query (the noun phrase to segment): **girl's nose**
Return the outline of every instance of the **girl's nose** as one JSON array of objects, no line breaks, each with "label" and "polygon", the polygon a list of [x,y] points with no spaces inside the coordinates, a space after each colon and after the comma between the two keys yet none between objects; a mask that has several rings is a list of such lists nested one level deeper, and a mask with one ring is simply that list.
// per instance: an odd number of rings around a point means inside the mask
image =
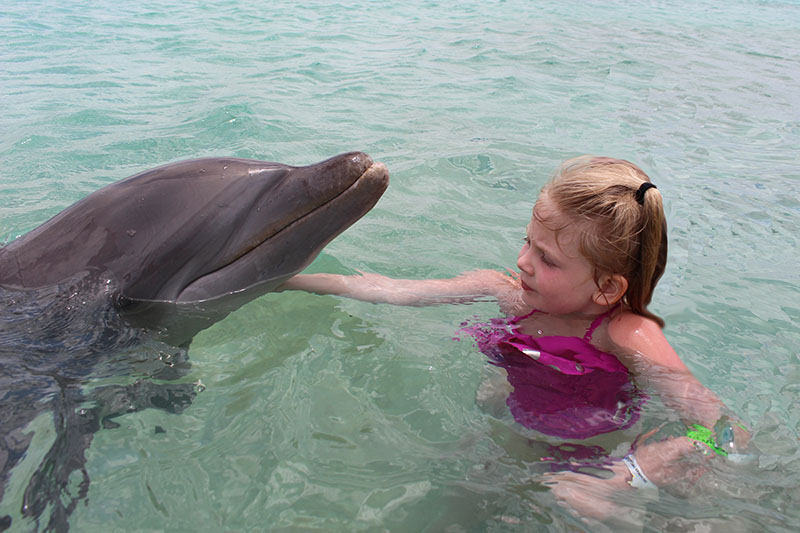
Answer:
[{"label": "girl's nose", "polygon": [[532,263],[530,260],[529,246],[525,245],[520,252],[518,256],[517,266],[519,270],[524,272],[529,275],[533,276],[533,268]]}]

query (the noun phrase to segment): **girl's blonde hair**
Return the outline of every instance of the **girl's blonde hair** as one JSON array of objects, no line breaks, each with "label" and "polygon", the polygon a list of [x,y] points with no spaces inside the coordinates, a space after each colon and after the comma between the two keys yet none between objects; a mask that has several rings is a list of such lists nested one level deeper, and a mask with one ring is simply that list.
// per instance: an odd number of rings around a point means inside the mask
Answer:
[{"label": "girl's blonde hair", "polygon": [[580,251],[594,267],[595,283],[604,274],[621,274],[628,280],[628,287],[621,300],[632,312],[653,319],[663,328],[664,320],[647,310],[655,287],[665,269],[667,257],[667,228],[661,195],[654,186],[641,184],[650,182],[649,177],[637,166],[625,160],[590,156],[583,156],[563,162],[552,179],[543,189],[562,215],[578,226],[580,237]]}]

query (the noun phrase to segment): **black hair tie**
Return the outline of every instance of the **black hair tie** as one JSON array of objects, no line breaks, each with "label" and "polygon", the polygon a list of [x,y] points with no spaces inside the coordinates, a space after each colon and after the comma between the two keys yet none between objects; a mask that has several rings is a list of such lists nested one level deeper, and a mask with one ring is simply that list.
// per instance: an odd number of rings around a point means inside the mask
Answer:
[{"label": "black hair tie", "polygon": [[635,199],[640,205],[644,205],[644,196],[647,190],[651,188],[657,188],[653,183],[649,182],[643,182],[638,189],[635,194]]}]

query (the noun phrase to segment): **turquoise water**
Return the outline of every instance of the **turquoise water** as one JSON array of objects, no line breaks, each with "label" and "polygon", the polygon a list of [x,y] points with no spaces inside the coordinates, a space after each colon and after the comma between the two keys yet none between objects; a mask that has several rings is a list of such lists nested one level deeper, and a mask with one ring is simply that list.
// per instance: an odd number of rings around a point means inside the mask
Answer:
[{"label": "turquoise water", "polygon": [[[468,269],[513,266],[533,200],[557,162],[582,153],[610,155],[638,162],[666,197],[671,235],[670,261],[652,307],[667,320],[666,335],[697,376],[748,422],[761,452],[757,469],[717,468],[718,484],[687,500],[666,495],[656,502],[623,502],[644,511],[644,530],[708,528],[789,531],[798,524],[800,499],[800,281],[797,231],[800,225],[800,5],[796,2],[734,0],[730,2],[491,2],[295,2],[217,1],[72,2],[9,0],[0,9],[0,240],[10,241],[104,184],[169,161],[221,154],[306,165],[349,150],[364,150],[391,169],[391,186],[376,208],[328,247],[311,270],[347,273],[364,270],[405,277],[451,276]],[[117,418],[122,427],[98,432],[87,455],[91,489],[70,519],[74,530],[459,530],[594,530],[560,507],[529,467],[534,458],[507,413],[490,413],[476,406],[475,394],[492,369],[470,343],[451,339],[464,318],[496,316],[494,304],[407,309],[294,293],[261,297],[197,337],[191,347],[192,379],[206,388],[181,416],[150,410]],[[33,422],[38,436],[0,506],[25,531],[17,506],[29,474],[52,440],[52,423],[45,415]],[[653,401],[643,416],[653,425],[675,417]]]}]

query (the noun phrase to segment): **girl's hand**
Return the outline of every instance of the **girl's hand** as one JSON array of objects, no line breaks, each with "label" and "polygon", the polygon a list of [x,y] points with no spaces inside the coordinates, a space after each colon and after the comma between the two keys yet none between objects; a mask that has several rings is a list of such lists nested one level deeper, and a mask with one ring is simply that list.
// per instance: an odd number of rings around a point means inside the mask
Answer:
[{"label": "girl's hand", "polygon": [[[637,499],[655,496],[657,492],[646,489],[634,489],[629,484],[632,478],[631,473],[620,459],[610,468],[614,474],[611,478],[600,478],[573,472],[561,472],[549,475],[546,483],[560,501],[583,517],[601,521],[618,520],[631,514],[631,507],[618,505],[624,502],[635,503]],[[698,479],[708,470],[707,459],[687,437],[678,437],[639,446],[635,453],[636,461],[649,479],[660,488],[686,495]]]},{"label": "girl's hand", "polygon": [[547,475],[546,485],[550,486],[552,492],[556,497],[559,503],[583,519],[595,520],[605,522],[612,518],[623,518],[627,521],[632,519],[630,509],[622,503],[626,498],[619,498],[624,492],[632,490],[627,482],[630,475],[623,464],[619,462],[612,467],[614,474],[611,478],[605,479],[568,471]]},{"label": "girl's hand", "polygon": [[487,271],[494,272],[497,291],[494,295],[497,299],[502,313],[508,316],[519,316],[527,314],[533,310],[522,301],[523,291],[518,273],[510,269],[506,269],[507,274],[495,271]]}]

